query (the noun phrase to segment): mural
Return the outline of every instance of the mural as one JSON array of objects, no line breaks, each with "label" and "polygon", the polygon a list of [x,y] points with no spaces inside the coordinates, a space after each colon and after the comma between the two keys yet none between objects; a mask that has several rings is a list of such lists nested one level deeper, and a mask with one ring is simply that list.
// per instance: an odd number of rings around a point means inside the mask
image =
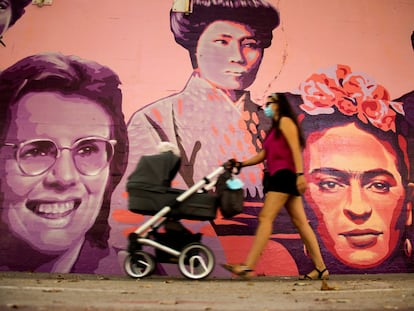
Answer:
[{"label": "mural", "polygon": [[[0,152],[1,270],[123,274],[122,263],[127,245],[127,236],[147,218],[128,211],[126,182],[142,155],[157,153],[159,142],[170,141],[179,147],[183,163],[172,185],[185,190],[230,158],[247,159],[261,148],[265,133],[270,125],[261,108],[268,93],[283,91],[296,108],[307,139],[304,157],[309,188],[303,198],[309,220],[317,235],[330,273],[413,272],[412,235],[414,108],[411,91],[414,80],[412,33],[413,4],[401,1],[390,11],[388,1],[351,1],[345,5],[340,1],[192,1],[192,14],[172,10],[170,1],[159,0],[144,4],[128,1],[116,9],[105,0],[99,8],[81,0],[59,2],[47,7],[28,6],[28,1],[0,0],[0,34],[7,46],[0,46],[0,71],[1,145]],[[243,214],[224,220],[219,213],[214,221],[182,221],[187,229],[203,233],[203,242],[213,250],[218,263],[237,262],[244,258],[251,244],[263,198],[261,165],[242,169],[240,176],[245,185],[245,206]],[[305,249],[287,214],[282,213],[274,224],[272,237],[256,269],[258,275],[296,275],[309,272],[313,267]],[[398,38],[359,12],[374,12],[375,20],[400,20]],[[85,12],[93,12],[94,23],[89,19],[70,33],[65,25]],[[342,29],[349,42],[358,42],[354,49],[344,48],[335,31]],[[175,265],[162,264],[157,267],[158,274],[178,274]],[[103,30],[114,38],[111,42],[95,38],[93,31]],[[48,36],[30,30],[33,22],[48,29]],[[230,276],[218,264],[211,276]],[[316,49],[307,41],[309,37],[321,43]],[[50,14],[61,14],[53,23],[46,18]],[[396,42],[392,51],[387,50],[390,38]],[[130,28],[139,29],[131,40]],[[344,16],[359,17],[349,22]],[[24,12],[23,19],[10,28]],[[310,35],[303,37],[304,28]]]},{"label": "mural", "polygon": [[107,256],[109,229],[107,218],[109,214],[111,192],[124,172],[127,159],[128,142],[124,117],[121,109],[122,99],[118,76],[108,68],[93,62],[58,54],[38,54],[23,59],[0,74],[1,142],[0,170],[2,178],[0,183],[1,221],[0,225],[2,252],[0,267],[9,270],[27,270],[51,272],[93,272],[101,258]]},{"label": "mural", "polygon": [[364,73],[353,72],[349,66],[338,65],[314,74],[301,84],[300,89],[304,102],[298,107],[302,111],[301,118],[307,141],[304,157],[309,186],[305,199],[309,212],[325,248],[325,257],[329,258],[331,270],[353,272],[396,272],[407,269],[411,271],[413,263],[406,243],[412,244],[407,232],[411,225],[411,217],[410,191],[408,186],[410,161],[407,148],[407,135],[402,127],[405,116],[403,102],[391,101],[388,91]]},{"label": "mural", "polygon": [[[128,123],[128,133],[130,141],[130,158],[125,176],[129,176],[142,155],[157,153],[157,146],[162,141],[170,141],[179,147],[182,159],[181,169],[173,185],[178,188],[185,188],[189,187],[231,158],[249,158],[261,148],[266,130],[270,123],[260,106],[252,101],[250,94],[246,89],[254,82],[263,57],[264,49],[271,45],[272,31],[279,23],[278,11],[266,2],[259,1],[251,2],[235,1],[229,2],[193,1],[193,12],[189,14],[170,11],[170,26],[176,42],[188,51],[193,71],[187,83],[182,91],[150,104],[133,114]],[[260,200],[264,197],[261,183],[263,166],[255,166],[242,171],[241,176],[244,180],[246,189],[246,200]],[[125,191],[125,182],[121,182],[114,194],[114,200],[122,202],[122,196]],[[214,248],[221,253],[225,252],[217,238],[213,238]],[[213,224],[207,224],[204,230],[214,231]],[[119,242],[121,246],[125,243],[124,239]]]},{"label": "mural", "polygon": [[[194,72],[181,92],[148,105],[133,115],[128,123],[128,131],[131,138],[131,152],[137,160],[141,155],[154,153],[160,141],[171,141],[179,146],[184,162],[180,171],[183,180],[178,186],[190,186],[228,158],[237,157],[249,157],[261,147],[264,131],[270,123],[258,105],[251,100],[250,93],[246,90],[254,81],[262,60],[264,49],[271,45],[272,31],[280,23],[277,11],[265,2],[228,2],[222,1],[214,2],[193,1],[193,12],[189,14],[178,12],[171,12],[170,25],[176,42],[188,50]],[[247,198],[263,198],[263,193],[260,183],[262,168],[247,169],[242,173],[246,176]],[[134,168],[136,164],[130,161]]]}]

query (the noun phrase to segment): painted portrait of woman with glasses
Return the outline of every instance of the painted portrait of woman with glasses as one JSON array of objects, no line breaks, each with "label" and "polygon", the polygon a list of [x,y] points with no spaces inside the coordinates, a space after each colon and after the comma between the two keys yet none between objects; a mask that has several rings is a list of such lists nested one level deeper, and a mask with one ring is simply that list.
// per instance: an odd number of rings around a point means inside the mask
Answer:
[{"label": "painted portrait of woman with glasses", "polygon": [[95,272],[101,259],[108,254],[107,241],[110,229],[107,220],[112,190],[118,183],[124,173],[128,151],[126,128],[122,111],[122,96],[119,86],[119,77],[107,67],[72,56],[57,54],[39,54],[24,58],[0,74],[0,114],[1,118],[0,181],[1,220],[0,225],[0,270],[58,272]]}]

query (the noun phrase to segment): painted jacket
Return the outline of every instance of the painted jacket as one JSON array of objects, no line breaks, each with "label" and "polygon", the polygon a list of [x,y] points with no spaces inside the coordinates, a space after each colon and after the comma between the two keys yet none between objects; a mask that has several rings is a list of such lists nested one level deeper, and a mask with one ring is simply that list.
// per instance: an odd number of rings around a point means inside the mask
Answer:
[{"label": "painted jacket", "polygon": [[[265,117],[261,107],[250,100],[250,93],[246,91],[237,103],[233,103],[224,92],[214,87],[204,79],[199,78],[197,73],[193,73],[183,91],[148,105],[137,111],[131,118],[128,124],[128,131],[130,146],[130,157],[126,177],[132,172],[142,155],[157,153],[157,145],[162,141],[169,141],[180,147],[182,162],[181,168],[174,182],[174,187],[185,189],[201,179],[229,159],[234,158],[241,160],[247,159],[261,150],[265,132],[270,123],[269,119]],[[245,184],[245,197],[251,199],[261,199],[263,196],[261,180],[262,176],[262,167],[259,165],[243,169],[240,176]]]}]

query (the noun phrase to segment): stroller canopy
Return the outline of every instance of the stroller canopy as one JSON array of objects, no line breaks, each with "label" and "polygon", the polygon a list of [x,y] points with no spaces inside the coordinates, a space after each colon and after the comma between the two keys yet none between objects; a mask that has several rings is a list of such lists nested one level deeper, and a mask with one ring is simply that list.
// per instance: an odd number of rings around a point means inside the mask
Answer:
[{"label": "stroller canopy", "polygon": [[176,175],[180,167],[181,159],[171,151],[167,151],[159,154],[144,156],[142,156],[135,170],[128,178],[127,187],[129,191],[132,188],[149,186],[154,187],[160,186],[159,189],[160,191],[171,186],[171,182]]}]

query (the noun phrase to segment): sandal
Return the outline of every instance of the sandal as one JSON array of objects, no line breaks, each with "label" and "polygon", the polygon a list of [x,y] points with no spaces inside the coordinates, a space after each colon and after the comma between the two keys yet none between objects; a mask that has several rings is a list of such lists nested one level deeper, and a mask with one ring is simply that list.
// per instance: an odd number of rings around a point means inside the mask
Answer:
[{"label": "sandal", "polygon": [[[311,273],[306,274],[298,279],[301,280],[325,280],[329,279],[329,270],[328,272],[327,268],[323,269],[322,271],[316,268],[315,269],[310,272]],[[311,277],[310,275],[313,271],[317,271],[318,274],[316,279]]]},{"label": "sandal", "polygon": [[240,277],[248,278],[252,276],[253,275],[251,275],[254,270],[243,264],[232,264],[224,263],[226,264],[221,264],[222,267],[228,271]]}]

